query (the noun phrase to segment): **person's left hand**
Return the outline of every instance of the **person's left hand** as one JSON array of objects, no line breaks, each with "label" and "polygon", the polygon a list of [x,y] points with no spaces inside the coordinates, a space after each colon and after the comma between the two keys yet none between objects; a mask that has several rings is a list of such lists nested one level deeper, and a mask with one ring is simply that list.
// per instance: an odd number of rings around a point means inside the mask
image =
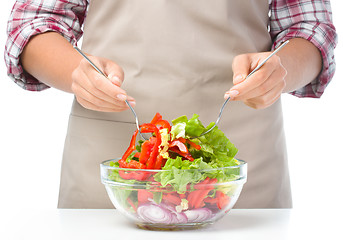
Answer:
[{"label": "person's left hand", "polygon": [[285,79],[287,72],[281,62],[280,58],[276,54],[268,60],[261,68],[248,78],[245,77],[261,62],[270,55],[271,52],[264,52],[262,53],[254,53],[238,55],[234,58],[232,66],[233,72],[233,82],[234,86],[228,91],[225,94],[225,100],[229,95],[233,101],[239,100],[244,102],[246,105],[256,109],[262,109],[268,107],[280,98],[282,92],[286,85]]}]

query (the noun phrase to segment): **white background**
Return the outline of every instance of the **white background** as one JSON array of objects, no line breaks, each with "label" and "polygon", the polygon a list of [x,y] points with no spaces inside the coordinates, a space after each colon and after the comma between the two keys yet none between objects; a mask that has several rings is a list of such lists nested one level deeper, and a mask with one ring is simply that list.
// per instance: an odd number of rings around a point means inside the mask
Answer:
[{"label": "white background", "polygon": [[[0,109],[1,114],[0,121],[0,215],[4,220],[15,208],[18,212],[22,209],[55,209],[57,205],[61,160],[69,112],[71,105],[72,95],[53,89],[41,92],[31,92],[25,91],[16,86],[7,76],[4,62],[1,59],[0,68]],[[314,217],[316,212],[332,210],[332,215],[341,213],[343,201],[342,193],[343,175],[343,158],[342,154],[343,146],[343,116],[342,112],[343,74],[343,46],[340,42],[335,51],[337,67],[336,75],[328,87],[321,99],[300,99],[285,94],[282,99],[284,105],[285,125],[289,157],[289,162],[293,194],[294,208],[307,211]],[[0,49],[4,48],[6,37],[6,27],[7,19],[13,4],[13,0],[1,1],[0,18]],[[343,3],[339,0],[332,0],[333,16],[338,33],[343,33],[343,17],[342,13]]]}]

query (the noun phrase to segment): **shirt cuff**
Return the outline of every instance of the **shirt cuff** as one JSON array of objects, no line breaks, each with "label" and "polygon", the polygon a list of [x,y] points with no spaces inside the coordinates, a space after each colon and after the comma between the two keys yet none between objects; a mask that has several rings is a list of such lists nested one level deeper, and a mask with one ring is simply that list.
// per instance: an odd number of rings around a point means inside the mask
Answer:
[{"label": "shirt cuff", "polygon": [[306,97],[316,98],[320,98],[324,92],[325,89],[330,82],[334,74],[336,67],[334,56],[334,49],[337,43],[337,38],[336,33],[334,27],[330,28],[324,28],[318,24],[315,27],[309,24],[301,23],[303,24],[298,24],[277,35],[277,36],[273,44],[272,50],[276,48],[284,42],[290,39],[297,38],[301,38],[305,39],[309,41],[317,47],[321,54],[322,58],[322,69],[320,73],[317,78],[305,86],[290,93],[295,96],[303,98]]},{"label": "shirt cuff", "polygon": [[41,91],[50,87],[41,82],[26,72],[24,70],[20,61],[20,56],[24,48],[32,36],[51,31],[56,32],[60,34],[72,44],[76,44],[77,40],[75,36],[68,26],[55,20],[51,18],[46,18],[44,19],[36,19],[30,22],[25,23],[18,28],[11,32],[8,37],[5,49],[5,62],[7,66],[7,74],[17,85],[26,90],[33,91]]}]

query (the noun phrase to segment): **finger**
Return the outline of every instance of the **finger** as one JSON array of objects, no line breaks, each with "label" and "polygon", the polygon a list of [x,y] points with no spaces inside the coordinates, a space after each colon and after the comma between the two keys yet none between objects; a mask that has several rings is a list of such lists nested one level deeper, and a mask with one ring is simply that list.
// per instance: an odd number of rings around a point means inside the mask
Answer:
[{"label": "finger", "polygon": [[229,93],[231,92],[236,93],[235,98],[236,101],[237,99],[237,95],[244,95],[263,84],[270,76],[275,70],[279,68],[280,64],[279,58],[275,57],[274,59],[267,62],[257,71],[251,76],[247,78],[242,82],[232,87],[228,92]]},{"label": "finger", "polygon": [[252,94],[256,92],[256,88],[258,88],[263,84],[265,83],[272,73],[273,72],[268,69],[260,69],[260,70],[256,72],[251,76],[238,84],[233,86],[230,90],[225,93],[225,96],[229,96],[234,100],[240,100],[247,99],[246,95]]},{"label": "finger", "polygon": [[[125,104],[126,103],[113,97],[111,97],[105,94],[101,91],[94,87],[91,81],[85,73],[81,71],[75,73],[74,73],[73,72],[73,77],[74,81],[72,85],[72,89],[76,96],[83,94],[83,98],[88,99],[88,101],[92,102],[93,97],[95,99],[97,98],[102,100],[108,103],[109,104],[122,108]],[[130,97],[129,96],[128,100],[131,101],[134,106],[135,104],[134,99]],[[88,94],[84,93],[85,90]]]},{"label": "finger", "polygon": [[103,68],[106,67],[113,70],[112,75],[110,80],[106,77],[99,73],[85,60],[80,62],[80,63],[87,74],[89,79],[93,86],[108,96],[112,98],[116,98],[117,100],[124,101],[127,99],[127,95],[125,91],[119,87],[121,83],[120,77],[123,78],[123,73],[121,68],[114,63],[109,60],[100,58],[90,57],[94,64],[100,67],[100,69],[104,72]]},{"label": "finger", "polygon": [[77,96],[77,101],[85,108],[95,111],[106,112],[119,112],[122,111],[116,108],[101,107],[94,104],[82,98],[78,97]]},{"label": "finger", "polygon": [[266,108],[270,106],[274,103],[279,99],[281,95],[285,85],[284,82],[280,82],[277,86],[262,96],[261,96],[244,101],[245,104],[255,109],[261,109]]},{"label": "finger", "polygon": [[94,110],[97,110],[103,108],[105,108],[112,109],[116,111],[122,111],[127,109],[128,107],[125,103],[120,101],[110,102],[104,101],[103,99],[99,98],[88,91],[81,86],[76,83],[75,83],[74,87],[73,87],[76,94],[76,96],[78,99],[82,99],[93,105],[91,106],[95,106],[98,108]]},{"label": "finger", "polygon": [[75,94],[78,89],[77,87],[80,87],[84,89],[88,92],[96,97],[105,101],[111,103],[119,102],[115,97],[109,96],[93,86],[90,79],[88,77],[85,72],[79,72],[77,76],[73,76],[74,82],[74,83],[78,85],[73,86],[73,90]]},{"label": "finger", "polygon": [[284,79],[286,75],[286,73],[284,69],[280,67],[280,68],[273,71],[269,77],[260,85],[247,92],[235,97],[235,101],[241,100],[245,100],[265,95],[268,92],[279,85],[282,81],[285,86],[285,82]]},{"label": "finger", "polygon": [[90,81],[95,88],[102,92],[106,95],[117,100],[124,102],[127,98],[127,96],[126,91],[114,84],[108,79],[100,74],[94,71],[89,75],[89,77]]}]

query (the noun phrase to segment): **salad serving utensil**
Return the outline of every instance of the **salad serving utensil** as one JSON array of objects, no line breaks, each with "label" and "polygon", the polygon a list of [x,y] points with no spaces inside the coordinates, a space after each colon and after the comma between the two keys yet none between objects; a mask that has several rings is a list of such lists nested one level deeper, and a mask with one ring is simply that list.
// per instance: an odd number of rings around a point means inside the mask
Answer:
[{"label": "salad serving utensil", "polygon": [[[78,51],[91,65],[96,71],[108,79],[108,76],[102,71],[88,58],[86,54],[85,54],[76,46],[74,46],[74,49]],[[140,130],[139,123],[137,115],[135,111],[131,105],[126,98],[125,103],[127,104],[135,118],[136,126],[140,135],[143,139],[147,140],[149,138],[147,138],[142,134]]]},{"label": "salad serving utensil", "polygon": [[[274,55],[280,50],[287,44],[289,43],[289,40],[288,40],[283,43],[277,48],[264,60],[254,69],[248,75],[244,80],[245,80],[255,73],[258,70]],[[223,111],[226,105],[230,99],[230,95],[225,101],[222,106],[219,113],[218,117],[214,125],[209,129],[198,136],[196,137],[191,137],[192,139],[200,137],[208,133],[214,129],[218,124],[222,116]]]}]

